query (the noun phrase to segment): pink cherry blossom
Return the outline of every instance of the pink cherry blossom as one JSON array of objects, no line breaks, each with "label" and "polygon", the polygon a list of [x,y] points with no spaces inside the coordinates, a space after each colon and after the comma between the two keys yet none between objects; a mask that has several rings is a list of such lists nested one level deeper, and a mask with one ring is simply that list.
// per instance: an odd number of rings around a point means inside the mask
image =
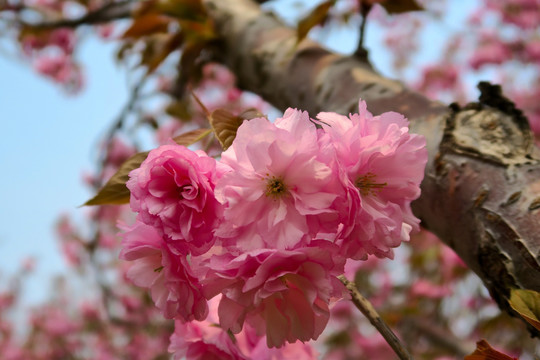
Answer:
[{"label": "pink cherry blossom", "polygon": [[302,360],[312,360],[317,359],[318,352],[308,343],[297,342],[285,345],[280,348],[268,348],[265,336],[259,336],[254,328],[246,324],[240,333],[234,334],[224,329],[219,325],[218,310],[218,305],[221,299],[221,294],[209,301],[209,315],[204,321],[194,321],[185,323],[180,321],[175,321],[175,330],[170,339],[169,351],[173,353],[174,359],[214,359],[218,360],[227,359],[285,360],[289,359]]},{"label": "pink cherry blossom", "polygon": [[216,184],[216,197],[225,206],[224,220],[217,232],[220,237],[230,240],[229,244],[237,247],[242,250],[250,250],[264,248],[291,249],[297,246],[305,245],[322,230],[319,225],[326,217],[332,216],[333,210],[329,207],[337,196],[335,188],[338,181],[323,158],[325,154],[319,150],[317,130],[306,112],[288,109],[282,118],[277,120],[274,125],[264,118],[253,119],[242,124],[231,147],[222,154],[222,161],[232,169]]},{"label": "pink cherry blossom", "polygon": [[529,39],[524,45],[525,59],[530,62],[536,62],[536,63],[540,61],[540,38],[532,38],[534,39]]},{"label": "pink cherry blossom", "polygon": [[483,32],[480,37],[478,46],[469,60],[469,64],[473,69],[478,70],[483,66],[489,64],[501,64],[511,59],[512,57],[512,53],[510,45],[506,43],[493,32]]},{"label": "pink cherry blossom", "polygon": [[199,323],[194,322],[182,323],[176,320],[175,327],[175,331],[171,338],[171,342],[169,347],[169,351],[174,353],[174,360],[184,359],[189,360],[248,360],[236,347],[227,333],[213,324],[207,322]]},{"label": "pink cherry blossom", "polygon": [[53,45],[58,47],[63,53],[68,54],[72,54],[76,43],[75,33],[72,29],[64,28],[60,28],[55,30],[50,34],[48,42],[49,45]]},{"label": "pink cherry blossom", "polygon": [[426,297],[434,299],[441,298],[447,296],[451,294],[451,289],[447,286],[443,286],[431,283],[430,281],[423,279],[419,279],[413,283],[410,292],[412,297]]},{"label": "pink cherry blossom", "polygon": [[114,137],[106,144],[107,148],[107,158],[105,159],[106,163],[116,167],[117,168],[125,162],[130,156],[134,155],[136,151],[135,147],[128,144],[119,137]]},{"label": "pink cherry blossom", "polygon": [[170,339],[169,352],[174,353],[174,359],[199,360],[246,360],[251,358],[246,356],[236,344],[236,340],[226,331],[220,327],[217,315],[217,307],[220,297],[218,296],[209,302],[210,311],[208,317],[202,321],[194,321],[185,323],[180,321],[175,321],[175,330]]},{"label": "pink cherry blossom", "polygon": [[298,360],[314,360],[319,358],[316,349],[308,343],[304,343],[300,341],[288,344],[286,344],[280,348],[268,348],[265,338],[261,338],[254,349],[250,352],[250,359],[267,360],[287,360],[291,359]]},{"label": "pink cherry blossom", "polygon": [[517,26],[522,29],[532,29],[537,28],[540,24],[540,3],[536,0],[507,0],[503,1],[495,0],[485,0],[487,7],[488,8],[499,13],[503,21]]},{"label": "pink cherry blossom", "polygon": [[212,246],[215,240],[213,232],[220,219],[221,206],[214,196],[214,184],[223,172],[223,168],[212,158],[202,151],[192,151],[183,146],[175,145],[164,145],[150,152],[147,158],[138,169],[132,170],[127,186],[131,193],[130,203],[132,210],[139,212],[141,221],[156,228],[161,236],[165,236],[177,250],[185,253],[190,252],[197,255],[204,253]]},{"label": "pink cherry blossom", "polygon": [[318,117],[328,137],[327,141],[333,144],[340,168],[341,178],[347,189],[347,197],[337,204],[343,226],[340,235],[343,240],[343,249],[346,256],[355,259],[365,259],[369,253],[380,257],[393,257],[392,248],[397,247],[403,241],[408,241],[410,231],[418,229],[419,220],[412,214],[410,203],[420,195],[420,183],[423,178],[427,155],[423,136],[408,134],[408,121],[399,113],[389,112],[374,117],[367,110],[365,102],[361,101],[359,105],[359,114],[352,114],[349,118],[333,113],[320,113]]},{"label": "pink cherry blossom", "polygon": [[326,241],[319,240],[312,247],[293,250],[256,250],[244,253],[235,258],[229,254],[212,258],[209,265],[212,279],[205,282],[205,293],[209,298],[221,292],[223,294],[219,306],[220,327],[239,334],[245,321],[255,328],[258,335],[266,335],[267,347],[282,347],[285,342],[306,341],[318,338],[329,320],[329,304],[343,295],[344,288],[335,276],[342,273],[344,264],[341,257],[333,257],[328,255],[335,252],[334,245]]},{"label": "pink cherry blossom", "polygon": [[441,91],[455,90],[459,86],[458,82],[459,76],[459,70],[454,64],[439,64],[435,65],[426,66],[422,71],[422,77],[420,81],[416,86],[418,90],[424,93],[428,96],[435,98]]},{"label": "pink cherry blossom", "polygon": [[175,318],[185,321],[196,319],[201,320],[207,316],[208,311],[206,299],[202,295],[201,289],[197,275],[191,268],[190,264],[185,255],[174,252],[153,227],[138,221],[131,228],[127,228],[125,232],[121,234],[122,238],[122,250],[120,254],[121,259],[134,262],[127,275],[129,279],[138,286],[150,289],[152,298],[156,306],[166,318]]},{"label": "pink cherry blossom", "polygon": [[74,63],[72,58],[64,54],[57,55],[51,56],[46,55],[36,58],[33,65],[37,72],[48,77],[57,82],[65,85],[68,90],[77,91],[82,87],[83,81],[82,75],[79,67]]}]

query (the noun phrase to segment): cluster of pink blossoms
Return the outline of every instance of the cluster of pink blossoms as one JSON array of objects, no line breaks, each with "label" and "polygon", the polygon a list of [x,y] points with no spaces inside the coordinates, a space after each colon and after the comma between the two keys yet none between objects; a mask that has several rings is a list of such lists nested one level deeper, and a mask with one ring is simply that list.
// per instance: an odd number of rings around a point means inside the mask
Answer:
[{"label": "cluster of pink blossoms", "polygon": [[[306,112],[290,109],[273,123],[262,117],[246,121],[239,127],[235,140],[218,161],[201,151],[193,151],[175,144],[164,145],[152,151],[138,169],[132,171],[127,185],[131,193],[130,207],[138,213],[136,224],[124,231],[121,258],[135,262],[127,275],[139,286],[149,288],[154,301],[165,317],[176,319],[176,333],[204,334],[200,325],[190,325],[189,321],[207,322],[209,299],[219,298],[216,321],[222,332],[242,335],[247,329],[260,338],[266,337],[266,344],[284,351],[298,340],[303,342],[318,338],[328,323],[332,304],[345,296],[345,289],[336,277],[343,273],[346,259],[365,260],[370,255],[393,258],[393,249],[409,239],[410,232],[417,229],[419,221],[411,212],[410,203],[419,196],[427,155],[424,137],[408,133],[408,122],[402,115],[391,112],[374,117],[367,110],[364,102],[360,102],[360,112],[347,117],[333,113],[321,113],[313,120]],[[215,342],[230,337],[213,335],[212,344],[236,359],[229,345]],[[179,347],[188,342],[175,339],[171,348],[180,357],[187,353]]]}]

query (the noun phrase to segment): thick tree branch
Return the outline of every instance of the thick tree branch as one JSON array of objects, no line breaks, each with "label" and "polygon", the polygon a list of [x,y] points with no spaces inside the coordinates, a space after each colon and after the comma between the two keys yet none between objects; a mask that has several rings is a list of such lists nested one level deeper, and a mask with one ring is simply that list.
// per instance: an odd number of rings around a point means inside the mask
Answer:
[{"label": "thick tree branch", "polygon": [[366,100],[370,111],[375,114],[392,110],[402,113],[410,119],[412,130],[425,136],[428,142],[429,160],[420,198],[413,203],[413,210],[427,228],[433,231],[459,255],[481,278],[501,307],[511,313],[507,303],[510,288],[515,287],[540,291],[540,156],[533,144],[530,131],[522,116],[498,94],[496,88],[485,87],[482,102],[460,109],[429,100],[425,97],[408,89],[399,82],[382,77],[367,64],[356,58],[338,55],[307,39],[296,46],[295,31],[285,26],[274,15],[262,13],[258,5],[250,0],[223,1],[219,0],[203,0],[215,22],[223,40],[220,60],[235,72],[240,87],[255,92],[280,109],[295,107],[307,110],[314,116],[320,111],[333,111],[344,114],[356,111],[359,97]]}]

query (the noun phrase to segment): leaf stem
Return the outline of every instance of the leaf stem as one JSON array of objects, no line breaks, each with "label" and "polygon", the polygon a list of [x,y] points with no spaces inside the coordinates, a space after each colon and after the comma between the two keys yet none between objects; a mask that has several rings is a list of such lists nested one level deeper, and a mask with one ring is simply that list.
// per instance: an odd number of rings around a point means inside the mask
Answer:
[{"label": "leaf stem", "polygon": [[354,282],[349,281],[344,275],[341,275],[337,278],[344,284],[351,294],[352,301],[355,305],[368,319],[373,326],[377,329],[401,360],[412,360],[413,358],[409,353],[405,347],[389,327],[383,320],[372,305],[358,290]]}]

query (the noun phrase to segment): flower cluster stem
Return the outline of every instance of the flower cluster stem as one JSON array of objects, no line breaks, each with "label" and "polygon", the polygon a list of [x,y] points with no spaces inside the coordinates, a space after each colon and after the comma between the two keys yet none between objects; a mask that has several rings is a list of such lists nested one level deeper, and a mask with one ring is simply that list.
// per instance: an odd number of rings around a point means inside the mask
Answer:
[{"label": "flower cluster stem", "polygon": [[383,320],[372,305],[358,290],[354,282],[349,281],[343,274],[337,278],[344,284],[351,294],[352,300],[356,307],[368,318],[371,323],[380,333],[398,356],[401,360],[412,360],[413,358],[409,353],[405,347],[389,327]]}]

